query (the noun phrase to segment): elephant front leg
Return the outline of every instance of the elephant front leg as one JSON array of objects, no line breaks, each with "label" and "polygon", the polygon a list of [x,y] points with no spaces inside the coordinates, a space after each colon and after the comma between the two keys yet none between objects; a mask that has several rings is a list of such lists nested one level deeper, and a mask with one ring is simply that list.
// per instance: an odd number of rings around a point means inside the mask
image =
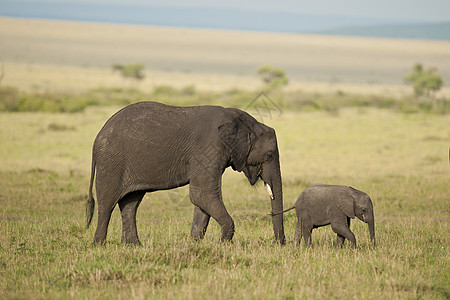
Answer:
[{"label": "elephant front leg", "polygon": [[146,192],[137,191],[139,192],[133,192],[127,195],[119,201],[119,205],[121,213],[123,226],[122,227],[122,240],[121,240],[123,244],[133,244],[138,246],[141,245],[138,236],[136,222],[136,215],[138,207],[142,200]]},{"label": "elephant front leg", "polygon": [[345,241],[345,237],[338,234],[337,233],[336,246],[337,247],[342,247]]},{"label": "elephant front leg", "polygon": [[[339,234],[337,234],[336,247],[343,247],[345,241],[345,237]],[[350,217],[347,217],[347,225],[349,229],[350,227]]]},{"label": "elephant front leg", "polygon": [[341,236],[345,239],[345,238],[348,239],[352,246],[352,248],[356,248],[356,239],[354,235],[350,230],[347,224],[343,223],[332,223],[331,226],[332,226],[332,230],[338,235],[338,240],[340,235]]},{"label": "elephant front leg", "polygon": [[[235,226],[233,220],[227,211],[222,200],[220,188],[220,178],[217,184],[212,184],[212,180],[201,181],[203,180],[191,180],[190,185],[190,194],[191,202],[198,207],[208,215],[214,218],[219,224],[222,230],[221,241],[231,241],[235,231]],[[196,214],[195,218],[200,218],[200,222],[198,222],[199,227],[196,226],[195,232],[198,233],[198,229],[203,230],[202,228],[206,228],[205,223],[206,219],[205,216],[201,216],[200,212],[197,211],[193,214]],[[205,185],[206,181],[210,185]]]},{"label": "elephant front leg", "polygon": [[208,223],[209,225],[210,215],[197,206],[195,206],[194,211],[193,221],[191,231],[191,237],[194,239],[203,239],[207,229]]}]

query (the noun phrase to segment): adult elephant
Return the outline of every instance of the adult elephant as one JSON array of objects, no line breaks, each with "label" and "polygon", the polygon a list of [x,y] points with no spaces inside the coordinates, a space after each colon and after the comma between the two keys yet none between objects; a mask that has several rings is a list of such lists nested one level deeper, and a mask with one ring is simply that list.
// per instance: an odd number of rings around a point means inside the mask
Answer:
[{"label": "adult elephant", "polygon": [[[276,135],[273,129],[257,121],[247,113],[238,109],[213,106],[176,107],[154,102],[143,102],[127,106],[112,116],[105,124],[96,137],[93,148],[91,177],[87,207],[87,227],[91,223],[95,204],[92,191],[95,176],[98,205],[98,223],[93,244],[103,244],[106,238],[108,226],[113,208],[119,203],[122,219],[122,243],[140,245],[136,225],[136,215],[137,209],[145,193],[179,187],[189,184],[190,201],[195,205],[191,236],[196,239],[204,237],[210,218],[213,217],[222,228],[221,241],[228,241],[233,238],[235,227],[234,222],[224,206],[221,190],[221,177],[226,168],[231,166],[234,170],[244,173],[252,186],[259,178],[263,180],[271,197],[272,211],[279,212],[283,210],[282,184]],[[273,216],[273,227],[276,240],[281,244],[285,244],[285,239],[282,215]]]}]

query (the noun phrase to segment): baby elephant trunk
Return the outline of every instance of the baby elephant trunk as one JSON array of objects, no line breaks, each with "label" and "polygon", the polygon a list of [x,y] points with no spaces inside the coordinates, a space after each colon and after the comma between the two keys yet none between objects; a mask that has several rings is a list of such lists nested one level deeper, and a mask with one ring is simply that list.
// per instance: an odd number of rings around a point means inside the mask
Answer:
[{"label": "baby elephant trunk", "polygon": [[376,247],[375,228],[374,230],[374,221],[373,219],[367,222],[369,228],[369,232],[371,241],[372,242],[374,247]]}]

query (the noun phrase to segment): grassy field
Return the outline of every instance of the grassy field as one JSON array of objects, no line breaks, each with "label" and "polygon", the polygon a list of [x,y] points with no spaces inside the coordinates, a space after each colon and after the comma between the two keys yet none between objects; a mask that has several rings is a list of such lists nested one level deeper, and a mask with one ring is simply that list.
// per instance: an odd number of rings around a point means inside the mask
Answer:
[{"label": "grassy field", "polygon": [[[294,248],[289,244],[283,247],[274,244],[269,200],[261,185],[251,188],[242,174],[227,170],[223,179],[224,202],[235,221],[237,230],[232,244],[219,244],[220,227],[212,220],[204,241],[192,242],[189,236],[193,207],[189,201],[186,188],[148,194],[138,210],[138,228],[143,246],[138,248],[121,246],[120,242],[121,222],[118,210],[113,213],[106,247],[91,246],[96,223],[89,230],[85,229],[84,205],[87,198],[91,148],[94,137],[108,117],[119,108],[89,108],[85,113],[65,114],[24,113],[0,113],[0,298],[109,298],[188,299],[209,298],[290,299],[303,298],[406,299],[448,299],[450,295],[449,167],[448,156],[450,137],[448,116],[415,114],[405,115],[386,110],[368,109],[343,109],[337,115],[324,112],[285,112],[264,121],[276,129],[279,141],[286,208],[294,203],[297,196],[308,184],[321,183],[352,185],[368,193],[374,202],[378,248],[371,248],[367,226],[357,219],[351,224],[359,245],[358,250],[333,248],[335,237],[329,226],[313,231],[313,248]],[[288,242],[292,241],[295,223],[295,212],[285,214],[285,229]]]},{"label": "grassy field", "polygon": [[[60,89],[71,90],[131,85],[111,72],[111,64],[137,62],[146,64],[148,77],[137,86],[147,91],[160,84],[182,87],[192,85],[199,89],[220,90],[235,88],[255,90],[261,86],[255,73],[259,66],[267,64],[284,69],[291,82],[287,89],[332,93],[339,90],[348,92],[393,95],[403,95],[411,92],[411,88],[403,85],[402,80],[416,62],[423,63],[425,67],[436,67],[446,83],[450,81],[450,42],[318,36],[310,35],[249,32],[139,26],[0,18],[0,59],[4,62],[5,72],[4,85],[11,85],[24,89],[56,90]],[[450,95],[450,89],[443,89],[443,94]]]},{"label": "grassy field", "polygon": [[[450,299],[450,193],[449,147],[450,133],[447,102],[427,108],[422,107],[425,103],[404,96],[413,92],[400,81],[416,62],[437,67],[445,82],[450,82],[450,43],[442,42],[352,38],[135,26],[0,18],[0,57],[4,71],[2,86],[0,104],[38,105],[42,101],[41,111],[79,111],[69,101],[97,101],[99,106],[75,113],[0,113],[0,298],[65,299],[139,298],[144,299],[200,299],[204,298],[257,299],[337,298],[370,299]],[[371,248],[367,226],[357,219],[351,224],[360,248],[333,249],[335,237],[329,226],[313,231],[313,248],[291,247],[296,219],[294,211],[285,215],[286,247],[274,244],[269,200],[261,185],[252,188],[242,174],[227,170],[223,178],[224,201],[236,224],[236,233],[232,243],[219,244],[220,227],[212,220],[204,241],[193,242],[189,235],[193,210],[186,187],[169,191],[147,194],[138,211],[138,229],[143,247],[121,246],[121,221],[118,209],[113,213],[106,246],[92,247],[96,216],[90,229],[85,229],[85,203],[88,191],[92,142],[101,126],[121,105],[142,97],[181,104],[204,103],[247,107],[262,86],[254,71],[264,63],[285,69],[290,81],[284,93],[272,98],[283,111],[269,116],[249,108],[251,114],[276,129],[279,141],[284,190],[285,207],[292,205],[304,187],[316,183],[351,185],[369,194],[374,203],[378,248]],[[146,79],[139,83],[127,82],[111,72],[112,63],[142,62],[147,66]],[[445,87],[438,97],[450,95],[450,90]]]}]

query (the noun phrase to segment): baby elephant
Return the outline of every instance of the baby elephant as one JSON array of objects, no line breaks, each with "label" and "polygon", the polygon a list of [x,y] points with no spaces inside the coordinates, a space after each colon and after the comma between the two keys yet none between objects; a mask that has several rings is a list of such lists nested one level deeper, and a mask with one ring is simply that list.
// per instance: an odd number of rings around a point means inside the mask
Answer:
[{"label": "baby elephant", "polygon": [[366,193],[347,186],[326,185],[318,184],[306,188],[299,196],[294,206],[284,211],[285,212],[295,208],[298,220],[296,226],[294,241],[294,245],[299,245],[303,234],[306,245],[311,245],[311,235],[312,229],[331,224],[332,229],[337,235],[337,242],[336,246],[342,246],[346,238],[351,242],[353,248],[356,248],[356,240],[354,235],[350,229],[350,218],[357,217],[368,224],[371,240],[374,246],[376,245],[374,227],[374,218],[372,201]]}]

